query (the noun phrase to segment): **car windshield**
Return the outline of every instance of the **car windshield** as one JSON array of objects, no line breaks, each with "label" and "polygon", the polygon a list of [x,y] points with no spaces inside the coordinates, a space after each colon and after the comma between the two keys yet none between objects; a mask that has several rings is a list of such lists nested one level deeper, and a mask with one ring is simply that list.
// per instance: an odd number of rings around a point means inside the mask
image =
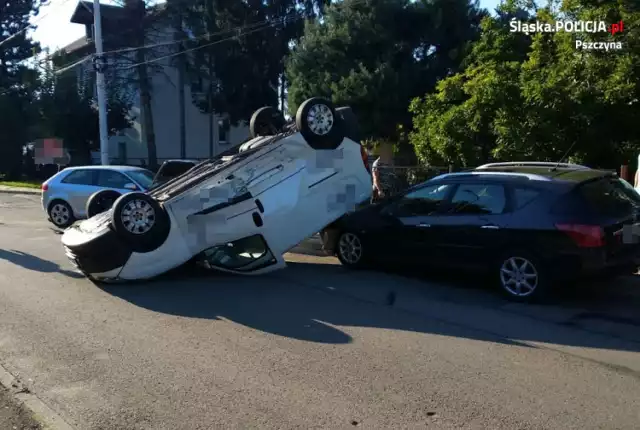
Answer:
[{"label": "car windshield", "polygon": [[137,170],[132,170],[125,172],[139,184],[146,189],[150,188],[153,182],[154,176],[152,172],[145,169],[141,169]]}]

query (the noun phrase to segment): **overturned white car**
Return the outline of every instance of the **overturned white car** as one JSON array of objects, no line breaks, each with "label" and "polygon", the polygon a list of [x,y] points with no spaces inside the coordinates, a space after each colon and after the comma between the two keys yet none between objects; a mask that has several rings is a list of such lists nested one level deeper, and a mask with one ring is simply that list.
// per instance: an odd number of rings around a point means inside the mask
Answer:
[{"label": "overturned white car", "polygon": [[302,104],[297,112],[295,124],[287,125],[279,112],[271,108],[257,110],[251,121],[251,140],[242,145],[237,154],[219,157],[199,164],[184,174],[146,193],[133,192],[120,196],[110,209],[70,226],[61,237],[67,255],[74,265],[90,279],[105,281],[147,279],[172,269],[196,257],[210,267],[224,271],[248,274],[264,273],[286,266],[282,255],[303,240],[370,198],[372,187],[366,152],[359,142],[355,118],[349,108],[334,109],[329,101],[315,97]]}]

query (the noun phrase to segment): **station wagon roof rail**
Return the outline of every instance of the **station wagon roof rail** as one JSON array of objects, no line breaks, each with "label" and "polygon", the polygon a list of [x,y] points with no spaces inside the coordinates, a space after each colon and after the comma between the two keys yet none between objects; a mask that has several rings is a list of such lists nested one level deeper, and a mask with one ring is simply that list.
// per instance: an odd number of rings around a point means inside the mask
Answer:
[{"label": "station wagon roof rail", "polygon": [[496,167],[515,167],[519,166],[538,167],[551,167],[549,168],[558,167],[566,168],[583,169],[589,169],[589,167],[577,164],[569,163],[545,162],[500,162],[496,163],[490,163],[482,165],[476,168],[476,170],[489,168]]},{"label": "station wagon roof rail", "polygon": [[541,175],[526,173],[512,172],[476,171],[468,171],[464,172],[448,173],[433,178],[433,180],[439,180],[443,179],[456,177],[475,176],[502,176],[526,179],[530,180],[545,181],[551,181],[551,178]]}]

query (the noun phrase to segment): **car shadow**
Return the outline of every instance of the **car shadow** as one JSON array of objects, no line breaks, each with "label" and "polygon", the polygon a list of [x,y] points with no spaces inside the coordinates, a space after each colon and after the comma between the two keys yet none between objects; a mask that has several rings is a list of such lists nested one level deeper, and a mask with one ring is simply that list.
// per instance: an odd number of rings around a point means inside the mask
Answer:
[{"label": "car shadow", "polygon": [[34,255],[15,250],[0,250],[0,258],[10,262],[25,269],[45,273],[61,273],[67,276],[75,278],[83,278],[82,274],[71,271],[65,270],[55,263],[41,258]]},{"label": "car shadow", "polygon": [[[515,312],[508,308],[512,303],[487,290],[488,286],[470,286],[468,277],[460,276],[453,284],[440,285],[423,273],[398,275],[381,271],[355,273],[340,266],[290,262],[285,270],[262,276],[246,276],[223,274],[187,265],[152,281],[143,283],[99,285],[104,291],[145,309],[177,316],[234,322],[264,332],[295,339],[328,344],[345,344],[353,341],[351,332],[366,328],[411,331],[530,347],[536,347],[531,342],[613,350],[640,352],[640,340],[618,339],[596,333],[587,333],[580,327],[562,320],[555,323],[519,312],[537,306],[522,304]],[[422,277],[418,282],[414,277]]]},{"label": "car shadow", "polygon": [[[531,346],[519,341],[463,325],[454,324],[408,312],[399,312],[386,302],[386,307],[375,301],[369,301],[319,288],[302,285],[276,273],[262,276],[247,276],[223,274],[187,265],[150,282],[123,284],[96,284],[104,291],[142,308],[161,313],[184,317],[214,320],[228,320],[260,331],[298,340],[329,344],[345,344],[353,341],[350,331],[363,327],[437,334],[442,336],[463,337],[511,345]],[[327,267],[320,268],[316,265],[295,263],[293,270],[304,269],[312,277],[319,278]]]},{"label": "car shadow", "polygon": [[140,307],[157,312],[184,317],[214,320],[229,320],[265,332],[296,339],[329,344],[344,344],[352,341],[351,337],[345,332],[326,323],[317,317],[322,313],[317,310],[325,308],[322,301],[315,300],[311,303],[303,299],[300,290],[296,291],[273,276],[249,277],[217,273],[191,266],[188,275],[182,267],[152,281],[121,284],[97,284],[102,290]]}]

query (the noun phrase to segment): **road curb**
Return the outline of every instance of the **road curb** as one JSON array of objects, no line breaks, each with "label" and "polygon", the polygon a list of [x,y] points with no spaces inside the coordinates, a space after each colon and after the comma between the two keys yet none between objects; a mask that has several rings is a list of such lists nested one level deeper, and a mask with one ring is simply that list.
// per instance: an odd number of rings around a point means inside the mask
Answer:
[{"label": "road curb", "polygon": [[4,188],[0,188],[0,193],[13,194],[37,195],[41,194],[41,190],[38,190],[34,189],[34,190],[15,188],[17,189]]},{"label": "road curb", "polygon": [[34,419],[41,424],[44,430],[75,430],[65,420],[28,389],[0,363],[0,385],[4,386],[11,394],[16,401],[32,413]]}]

